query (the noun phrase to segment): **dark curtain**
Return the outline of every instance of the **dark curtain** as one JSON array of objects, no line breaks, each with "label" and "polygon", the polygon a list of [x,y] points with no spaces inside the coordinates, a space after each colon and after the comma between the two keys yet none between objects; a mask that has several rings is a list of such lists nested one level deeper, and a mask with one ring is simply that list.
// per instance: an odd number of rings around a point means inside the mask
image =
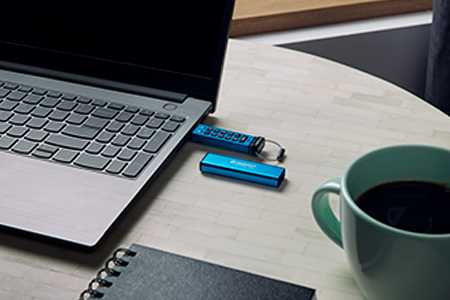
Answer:
[{"label": "dark curtain", "polygon": [[433,21],[431,26],[430,43],[427,72],[425,99],[432,104],[450,116],[450,0],[434,0],[433,13]]}]

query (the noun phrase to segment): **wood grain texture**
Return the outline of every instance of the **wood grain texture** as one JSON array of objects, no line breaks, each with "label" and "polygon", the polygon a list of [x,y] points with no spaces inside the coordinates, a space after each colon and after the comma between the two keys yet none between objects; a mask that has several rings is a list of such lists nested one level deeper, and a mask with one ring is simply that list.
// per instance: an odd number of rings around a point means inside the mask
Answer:
[{"label": "wood grain texture", "polygon": [[252,0],[237,0],[236,3],[230,35],[232,37],[294,29],[333,24],[352,21],[424,11],[432,9],[433,0],[319,0],[315,1],[301,0],[264,0],[260,1]]},{"label": "wood grain texture", "polygon": [[[126,247],[136,243],[303,285],[317,289],[318,300],[364,300],[353,279],[346,262],[345,253],[322,233],[313,219],[310,204],[312,192],[327,179],[340,177],[350,162],[363,153],[387,145],[415,143],[450,146],[450,118],[415,96],[389,83],[354,69],[304,53],[241,41],[230,40],[217,112],[206,119],[205,123],[254,135],[263,135],[278,142],[287,149],[287,156],[281,165],[287,169],[286,180],[279,189],[213,176],[202,175],[197,166],[206,152],[216,152],[249,159],[252,158],[191,142],[187,143],[141,198],[135,204],[95,251],[87,253],[41,241],[0,231],[0,299],[17,300],[45,300],[76,299],[117,247]],[[337,199],[332,197],[331,204],[337,210]]]}]

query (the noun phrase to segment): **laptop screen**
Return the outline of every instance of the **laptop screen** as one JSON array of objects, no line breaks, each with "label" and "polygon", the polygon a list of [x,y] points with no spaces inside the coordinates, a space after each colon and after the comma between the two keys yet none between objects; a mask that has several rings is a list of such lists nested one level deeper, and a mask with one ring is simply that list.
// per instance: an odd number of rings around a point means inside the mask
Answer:
[{"label": "laptop screen", "polygon": [[0,46],[0,60],[73,74],[155,88],[173,90],[193,96],[214,100],[220,75],[233,1],[226,0],[166,1],[140,1],[136,0],[118,1],[55,1],[13,0],[2,3],[2,17],[0,23],[2,30]]}]

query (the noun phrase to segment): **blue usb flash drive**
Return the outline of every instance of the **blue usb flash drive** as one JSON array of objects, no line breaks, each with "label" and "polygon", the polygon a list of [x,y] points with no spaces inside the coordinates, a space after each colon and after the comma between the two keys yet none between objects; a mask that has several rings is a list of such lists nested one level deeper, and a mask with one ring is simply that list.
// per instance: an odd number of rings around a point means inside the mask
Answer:
[{"label": "blue usb flash drive", "polygon": [[212,153],[207,153],[200,163],[200,170],[203,172],[252,182],[275,187],[279,187],[283,181],[285,176],[285,168],[236,158]]}]

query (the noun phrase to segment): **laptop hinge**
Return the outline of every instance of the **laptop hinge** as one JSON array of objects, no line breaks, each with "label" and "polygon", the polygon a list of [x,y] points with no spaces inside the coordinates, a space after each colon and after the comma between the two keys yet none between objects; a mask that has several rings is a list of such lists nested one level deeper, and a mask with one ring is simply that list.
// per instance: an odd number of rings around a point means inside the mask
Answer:
[{"label": "laptop hinge", "polygon": [[[142,88],[143,92],[143,94],[157,98],[161,98],[167,100],[178,102],[180,103],[184,101],[189,96],[186,94],[169,91],[150,88]],[[135,87],[132,91],[137,91]],[[141,89],[139,88],[137,88],[137,89]]]},{"label": "laptop hinge", "polygon": [[59,71],[30,66],[25,66],[20,64],[2,61],[0,61],[0,67],[15,72],[19,71],[33,75],[48,77],[50,78],[68,81],[79,84],[92,85],[102,88],[106,88],[119,91],[133,93],[142,95],[181,103],[188,98],[188,94],[154,88],[141,86],[125,83],[112,81],[104,79],[90,77],[76,74],[72,74]]}]

